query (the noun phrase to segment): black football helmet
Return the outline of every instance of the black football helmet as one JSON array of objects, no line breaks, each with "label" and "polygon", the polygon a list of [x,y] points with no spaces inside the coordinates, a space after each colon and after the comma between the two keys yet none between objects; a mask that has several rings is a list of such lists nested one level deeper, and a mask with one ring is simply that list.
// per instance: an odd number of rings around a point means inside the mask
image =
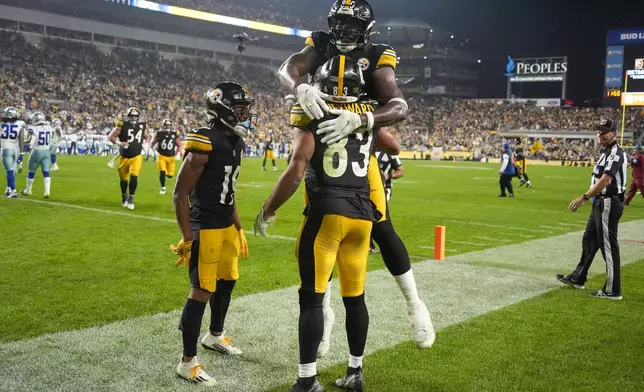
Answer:
[{"label": "black football helmet", "polygon": [[207,92],[206,99],[208,123],[212,127],[222,124],[230,129],[234,130],[237,125],[242,125],[242,123],[249,122],[249,127],[256,124],[257,120],[257,115],[249,111],[254,106],[255,102],[250,96],[248,91],[245,87],[238,83],[229,81],[218,84]]},{"label": "black football helmet", "polygon": [[357,48],[365,46],[368,41],[375,22],[373,11],[367,0],[336,0],[332,7],[328,17],[329,30],[331,42],[335,45],[340,52],[347,53]]},{"label": "black football helmet", "polygon": [[165,118],[163,121],[163,130],[172,130],[173,125],[172,121],[168,118]]},{"label": "black football helmet", "polygon": [[339,55],[330,59],[322,66],[316,72],[313,85],[319,90],[319,95],[326,101],[341,103],[349,103],[358,101],[363,93],[364,80],[361,67],[349,57],[344,55]]},{"label": "black football helmet", "polygon": [[135,107],[131,107],[127,109],[126,116],[127,120],[131,122],[137,122],[140,116],[140,111]]}]

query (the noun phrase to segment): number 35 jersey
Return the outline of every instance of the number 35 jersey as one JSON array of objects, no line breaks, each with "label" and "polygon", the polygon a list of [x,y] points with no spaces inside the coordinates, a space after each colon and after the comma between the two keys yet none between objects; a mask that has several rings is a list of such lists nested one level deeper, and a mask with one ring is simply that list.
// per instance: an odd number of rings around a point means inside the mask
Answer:
[{"label": "number 35 jersey", "polygon": [[[319,123],[333,118],[335,116],[327,116],[321,120],[311,120],[303,111],[299,105],[295,105],[291,112],[291,125],[298,128],[311,132],[315,140],[315,150],[305,174],[305,182],[308,204],[305,215],[313,214],[317,215],[334,214],[352,218],[376,221],[380,216],[370,199],[370,188],[368,174],[371,150],[374,143],[374,131],[369,131],[353,134],[333,145],[328,145],[320,140],[325,136],[316,134]],[[342,104],[334,103],[328,103],[331,109],[347,110],[358,114],[375,111],[374,104],[362,103],[358,102]]]},{"label": "number 35 jersey", "polygon": [[236,135],[228,135],[223,130],[207,128],[199,128],[189,132],[186,137],[184,147],[185,151],[195,154],[208,154],[208,161],[194,189],[190,195],[190,216],[193,230],[210,229],[218,229],[230,227],[233,223],[233,218],[236,182],[240,171],[242,151],[245,147],[244,141]]},{"label": "number 35 jersey", "polygon": [[125,158],[133,158],[142,154],[142,146],[145,136],[146,124],[142,122],[118,121],[116,126],[120,127],[121,131],[119,135],[119,141],[128,143],[128,147],[121,151],[121,156]]}]

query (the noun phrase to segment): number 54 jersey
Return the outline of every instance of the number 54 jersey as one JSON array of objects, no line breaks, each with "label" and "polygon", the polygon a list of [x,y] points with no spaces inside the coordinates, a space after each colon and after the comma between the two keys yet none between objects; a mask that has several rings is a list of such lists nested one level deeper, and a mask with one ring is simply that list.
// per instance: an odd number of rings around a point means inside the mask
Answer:
[{"label": "number 54 jersey", "polygon": [[244,141],[236,135],[227,133],[223,130],[207,128],[201,128],[190,131],[187,135],[184,146],[186,153],[201,154],[208,154],[208,161],[194,189],[190,195],[190,213],[192,230],[219,229],[230,227],[233,223],[233,217],[236,182],[240,172],[242,151],[246,148]]},{"label": "number 54 jersey", "polygon": [[144,139],[146,127],[146,124],[142,122],[117,121],[117,126],[121,128],[121,131],[119,135],[119,141],[128,143],[128,147],[122,150],[121,155],[124,158],[133,158],[142,154],[142,147]]},{"label": "number 54 jersey", "polygon": [[[333,118],[335,116],[327,116],[321,120],[311,120],[303,111],[299,105],[295,105],[291,112],[291,126],[310,131],[315,139],[315,150],[305,174],[306,196],[309,201],[305,215],[325,215],[330,214],[371,221],[377,221],[381,216],[370,199],[370,186],[368,176],[370,157],[375,138],[374,131],[367,131],[353,134],[333,145],[328,145],[320,140],[324,136],[316,134],[319,123]],[[347,110],[355,113],[362,114],[368,111],[374,112],[374,103],[328,103],[331,109]]]}]

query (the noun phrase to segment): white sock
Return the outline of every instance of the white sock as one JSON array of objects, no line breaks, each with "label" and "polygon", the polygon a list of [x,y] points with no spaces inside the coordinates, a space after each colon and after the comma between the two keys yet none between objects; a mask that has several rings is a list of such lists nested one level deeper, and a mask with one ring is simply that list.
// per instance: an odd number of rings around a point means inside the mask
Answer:
[{"label": "white sock", "polygon": [[413,271],[410,269],[409,271],[403,274],[398,276],[394,276],[394,280],[395,279],[403,296],[404,296],[408,306],[415,304],[420,301],[416,287],[416,283],[414,278]]},{"label": "white sock", "polygon": [[357,356],[350,355],[349,362],[348,366],[352,368],[358,368],[362,367],[363,360],[363,356],[355,357]]},{"label": "white sock", "polygon": [[326,291],[324,295],[322,305],[323,303],[323,308],[327,308],[330,307],[331,295],[331,281],[329,281],[327,286]]},{"label": "white sock", "polygon": [[306,364],[299,364],[298,371],[298,377],[301,378],[307,378],[316,376],[317,374],[316,362],[312,363]]},{"label": "white sock", "polygon": [[27,184],[26,188],[27,192],[31,192],[32,191],[32,187],[34,182],[34,179],[27,178]]},{"label": "white sock", "polygon": [[44,180],[44,189],[45,189],[44,193],[47,195],[51,194],[50,193],[51,185],[51,177],[45,177]]}]

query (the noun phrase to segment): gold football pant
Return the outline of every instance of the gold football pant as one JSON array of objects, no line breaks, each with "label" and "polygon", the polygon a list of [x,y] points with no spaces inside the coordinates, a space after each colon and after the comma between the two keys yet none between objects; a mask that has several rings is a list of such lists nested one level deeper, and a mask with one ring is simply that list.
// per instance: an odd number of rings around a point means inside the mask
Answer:
[{"label": "gold football pant", "polygon": [[381,219],[377,222],[379,223],[390,219],[387,202],[387,198],[378,163],[376,157],[372,153],[370,160],[368,171],[368,178],[370,186],[370,199],[376,206],[378,210],[382,215]]},{"label": "gold football pant", "polygon": [[323,216],[308,216],[301,225],[296,248],[300,281],[300,289],[320,294],[325,292],[334,267],[337,262],[341,297],[358,297],[364,293],[365,280],[372,222],[364,220],[350,218],[338,215],[325,215]]},{"label": "gold football pant", "polygon": [[175,170],[175,157],[169,157],[158,154],[157,157],[157,167],[160,172],[165,172],[168,177],[174,176]]},{"label": "gold football pant", "polygon": [[267,160],[275,160],[275,155],[273,150],[265,150],[265,155],[264,159]]},{"label": "gold football pant", "polygon": [[235,281],[239,278],[238,267],[238,257],[240,249],[239,236],[233,224],[230,227],[222,229],[205,229],[195,233],[195,239],[192,244],[189,271],[191,286],[210,292],[215,292],[216,288],[217,280]]},{"label": "gold football pant", "polygon": [[119,177],[121,181],[128,181],[131,176],[139,176],[142,164],[142,154],[132,158],[128,158],[120,157],[118,169]]}]

